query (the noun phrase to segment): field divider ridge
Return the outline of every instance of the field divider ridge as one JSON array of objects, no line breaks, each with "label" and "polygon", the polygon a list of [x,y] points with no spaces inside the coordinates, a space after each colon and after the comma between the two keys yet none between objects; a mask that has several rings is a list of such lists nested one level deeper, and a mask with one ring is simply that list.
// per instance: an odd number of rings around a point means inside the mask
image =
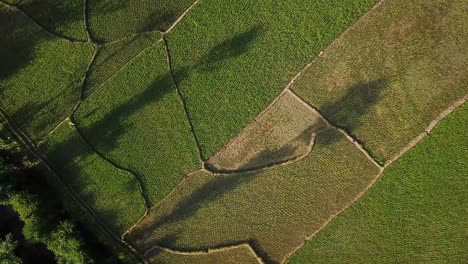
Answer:
[{"label": "field divider ridge", "polygon": [[86,34],[88,41],[88,42],[92,43],[96,45],[100,45],[101,43],[94,38],[91,32],[90,26],[89,23],[89,0],[82,0],[84,1],[83,6],[83,14],[84,30]]},{"label": "field divider ridge", "polygon": [[127,248],[132,254],[134,256],[145,263],[147,263],[143,256],[132,247],[122,240],[119,237],[112,228],[108,226],[88,203],[82,199],[80,195],[64,182],[59,174],[50,163],[46,156],[37,148],[29,137],[11,118],[6,110],[0,105],[0,117],[3,118],[10,129],[15,136],[29,151],[35,158],[41,162],[59,184],[64,187],[64,191],[69,194],[71,198],[75,201],[77,205],[87,212],[93,217],[95,221],[110,238],[114,240],[119,244]]},{"label": "field divider ridge", "polygon": [[404,147],[393,157],[388,160],[383,164],[385,168],[389,166],[398,160],[406,153],[416,146],[421,140],[430,135],[431,131],[446,117],[464,104],[468,98],[468,94],[465,94],[463,97],[454,102],[446,109],[439,114],[436,118],[432,120],[426,128],[416,137],[412,140]]},{"label": "field divider ridge", "polygon": [[156,249],[159,249],[171,253],[179,255],[193,256],[196,255],[206,255],[212,253],[226,251],[226,250],[239,248],[245,246],[254,254],[259,264],[265,264],[265,263],[262,258],[258,255],[250,244],[249,242],[239,242],[241,243],[237,243],[230,245],[218,247],[208,248],[204,250],[190,251],[184,251],[176,250],[158,245],[155,245],[146,251],[143,255],[145,257],[152,251]]},{"label": "field divider ridge", "polygon": [[140,57],[146,51],[150,48],[163,41],[162,37],[161,39],[157,40],[156,42],[149,45],[143,49],[130,59],[124,64],[122,65],[116,70],[108,77],[96,88],[95,88],[93,92],[89,93],[84,99],[88,99],[95,95],[98,91],[102,90],[101,88],[106,84],[117,74],[136,59]]},{"label": "field divider ridge", "polygon": [[202,168],[203,169],[198,169],[184,174],[183,177],[177,184],[165,197],[160,200],[154,205],[148,208],[144,215],[143,215],[130,227],[121,235],[121,240],[125,242],[125,236],[138,226],[144,218],[148,215],[150,211],[156,208],[157,208],[164,202],[174,193],[181,187],[190,176],[192,174],[202,171],[210,173],[212,172],[210,172]]},{"label": "field divider ridge", "polygon": [[304,100],[292,90],[290,90],[293,95],[305,106],[313,111],[319,116],[330,126],[336,129],[337,130],[342,134],[360,150],[366,157],[369,160],[376,166],[381,169],[385,168],[384,167],[376,161],[376,160],[363,146],[361,142],[350,135],[343,129],[342,128],[335,125],[327,118],[316,108]]},{"label": "field divider ridge", "polygon": [[164,35],[163,35],[162,39],[164,46],[166,54],[168,67],[172,80],[175,86],[178,97],[182,104],[186,118],[189,124],[191,133],[194,139],[198,153],[198,157],[202,167],[204,169],[205,165],[202,158],[202,154],[200,144],[195,132],[193,123],[190,117],[186,101],[180,89],[173,70],[171,56],[169,47],[166,39]]},{"label": "field divider ridge", "polygon": [[24,16],[28,18],[33,24],[47,34],[53,37],[55,37],[66,41],[73,44],[85,44],[89,43],[88,41],[80,40],[54,32],[46,28],[34,19],[34,18],[24,11],[19,7],[13,4],[10,4],[1,0],[0,1],[0,3],[8,8],[12,10],[14,10],[20,13]]}]

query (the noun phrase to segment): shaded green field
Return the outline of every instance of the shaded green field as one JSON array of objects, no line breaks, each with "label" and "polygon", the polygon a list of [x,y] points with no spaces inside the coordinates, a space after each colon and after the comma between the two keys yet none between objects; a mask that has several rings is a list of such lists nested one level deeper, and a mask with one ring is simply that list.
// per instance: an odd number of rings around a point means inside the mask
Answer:
[{"label": "shaded green field", "polygon": [[147,34],[137,35],[119,42],[102,45],[93,63],[90,68],[89,73],[83,93],[85,98],[97,90],[114,75],[119,73],[119,71],[146,48],[157,41],[161,38],[161,34],[157,32],[152,34]]},{"label": "shaded green field", "polygon": [[468,258],[466,249],[468,234],[468,210],[466,206],[468,181],[467,175],[468,167],[466,160],[468,153],[468,141],[466,134],[468,127],[468,107],[466,103],[462,108],[451,114],[436,127],[428,137],[398,161],[389,167],[380,180],[353,206],[331,222],[325,229],[309,242],[290,259],[289,263],[437,263],[464,263]]},{"label": "shaded green field", "polygon": [[152,263],[167,264],[188,264],[186,263],[195,264],[217,263],[230,264],[236,264],[240,263],[245,264],[260,264],[253,252],[246,246],[240,246],[238,247],[230,248],[223,250],[206,253],[189,255],[183,254],[177,254],[173,253],[163,250],[158,249],[154,249],[147,255],[147,259]]},{"label": "shaded green field", "polygon": [[93,52],[93,46],[86,44],[72,44],[67,41],[49,36],[20,13],[7,8],[0,4],[0,62],[0,104],[12,117],[16,124],[29,134],[34,140],[42,137],[60,121],[70,114],[79,97],[81,86],[81,80]]},{"label": "shaded green field", "polygon": [[158,42],[146,50],[116,74],[101,88],[95,93],[84,101],[76,114],[75,121],[77,126],[84,134],[86,139],[102,154],[120,166],[127,168],[136,173],[141,179],[151,204],[153,204],[169,193],[182,178],[184,174],[200,167],[200,163],[196,146],[182,103],[178,95],[167,65],[165,50],[162,42]]},{"label": "shaded green field", "polygon": [[186,18],[168,35],[168,39],[177,80],[188,103],[188,109],[201,145],[203,158],[207,159],[232,138],[268,104],[304,66],[356,19],[378,1],[376,0],[331,0],[310,1],[302,0],[280,1],[235,0],[230,1],[203,0],[189,12]]},{"label": "shaded green field", "polygon": [[333,130],[329,130],[318,135],[313,152],[304,159],[291,164],[253,173],[216,175],[205,172],[200,172],[190,175],[177,190],[151,211],[125,239],[142,253],[156,245],[187,251],[204,249],[235,244],[248,241],[265,261],[278,263],[291,251],[302,243],[307,236],[317,229],[333,214],[344,207],[351,200],[377,175],[378,169],[350,142],[339,133]]},{"label": "shaded green field", "polygon": [[106,162],[89,148],[82,140],[72,126],[65,122],[47,139],[44,146],[41,147],[54,167],[59,173],[66,184],[76,191],[95,212],[115,231],[121,234],[142,216],[145,211],[145,206],[141,191],[137,181],[130,174],[118,170],[110,164]]},{"label": "shaded green field", "polygon": [[157,30],[165,31],[195,0],[177,0],[179,1],[165,0],[154,1],[148,0],[89,0],[89,14],[90,28],[94,37],[102,41],[109,41],[114,40],[135,34],[141,32]]},{"label": "shaded green field", "polygon": [[384,1],[382,5],[344,35],[331,48],[327,49],[317,63],[293,85],[292,89],[317,108],[335,124],[344,128],[365,144],[375,157],[382,162],[392,157],[410,141],[423,131],[433,119],[455,101],[463,97],[468,91],[468,75],[466,69],[468,65],[468,50],[465,45],[468,41],[467,22],[468,5],[462,1],[439,0],[435,1],[413,0],[396,0]]},{"label": "shaded green field", "polygon": [[85,30],[84,17],[84,0],[59,0],[61,1],[53,0],[4,0],[5,2],[16,6],[22,10],[32,18],[40,25],[54,33],[74,39],[86,41],[87,37]]}]

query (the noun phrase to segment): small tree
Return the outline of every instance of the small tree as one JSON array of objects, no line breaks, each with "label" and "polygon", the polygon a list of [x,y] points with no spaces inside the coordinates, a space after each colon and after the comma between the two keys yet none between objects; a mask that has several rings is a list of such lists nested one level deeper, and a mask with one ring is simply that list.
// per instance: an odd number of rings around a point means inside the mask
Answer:
[{"label": "small tree", "polygon": [[5,264],[20,264],[22,263],[21,259],[14,254],[14,251],[17,245],[17,242],[12,238],[11,234],[8,234],[4,240],[0,240],[0,263]]}]

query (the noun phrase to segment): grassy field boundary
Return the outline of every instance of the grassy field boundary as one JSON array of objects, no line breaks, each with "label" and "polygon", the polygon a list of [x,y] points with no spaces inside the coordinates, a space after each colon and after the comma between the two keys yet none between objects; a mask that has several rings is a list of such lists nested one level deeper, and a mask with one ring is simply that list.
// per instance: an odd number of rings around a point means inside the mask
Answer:
[{"label": "grassy field boundary", "polygon": [[352,206],[360,198],[371,188],[372,188],[379,179],[387,167],[396,161],[418,144],[422,140],[426,137],[430,135],[430,133],[443,119],[456,110],[464,104],[468,98],[468,94],[462,98],[458,100],[445,110],[435,119],[431,121],[426,130],[419,135],[413,140],[404,148],[393,158],[383,166],[379,166],[381,169],[380,173],[372,180],[366,188],[362,191],[345,207],[341,210],[337,212],[333,215],[318,229],[305,239],[303,244],[299,246],[284,258],[281,263],[285,263],[291,256],[301,248],[309,241],[313,238],[327,226],[333,219],[337,217]]},{"label": "grassy field boundary", "polygon": [[19,7],[13,4],[10,4],[0,0],[0,3],[8,8],[18,12],[29,19],[35,26],[39,28],[43,31],[51,36],[67,41],[71,43],[75,44],[79,43],[84,44],[88,43],[88,41],[85,41],[66,36],[49,30],[43,26],[32,17],[24,11]]},{"label": "grassy field boundary", "polygon": [[171,55],[169,47],[166,39],[164,35],[162,37],[162,42],[163,42],[166,55],[167,62],[167,66],[171,76],[171,78],[175,86],[178,97],[181,102],[182,103],[185,115],[190,127],[190,131],[195,141],[198,154],[198,157],[202,167],[204,167],[204,163],[202,159],[201,149],[199,141],[195,133],[194,132],[194,128],[193,123],[189,115],[189,114],[186,101],[182,94],[177,81],[176,82],[175,76],[172,65]]},{"label": "grassy field boundary", "polygon": [[89,24],[89,2],[88,0],[84,0],[83,11],[84,29],[89,43],[90,42],[96,44],[98,44],[98,41],[92,36]]},{"label": "grassy field boundary", "polygon": [[239,243],[227,246],[217,247],[213,248],[209,248],[205,250],[201,251],[181,251],[175,250],[157,245],[154,246],[145,252],[143,256],[145,257],[153,251],[153,250],[158,249],[174,254],[183,255],[193,256],[196,255],[207,255],[211,253],[220,252],[232,249],[234,249],[242,247],[246,247],[250,250],[252,254],[256,256],[257,261],[261,264],[262,264],[266,263],[258,255],[252,247],[248,242],[244,242],[246,243]]},{"label": "grassy field boundary", "polygon": [[464,104],[468,98],[468,94],[467,94],[461,98],[453,103],[445,110],[439,114],[436,118],[431,121],[425,130],[412,140],[392,158],[385,162],[384,167],[387,167],[396,161],[418,144],[421,140],[430,135],[431,131],[446,117]]},{"label": "grassy field boundary", "polygon": [[[138,58],[146,51],[150,48],[163,41],[162,38],[160,39],[154,43],[148,46],[142,50],[115,71],[92,92],[88,95],[87,95],[86,99],[90,98],[91,97],[101,90],[101,88],[111,80],[117,74],[122,71],[122,70],[136,59]],[[100,45],[97,45],[97,47],[100,47]]]},{"label": "grassy field boundary", "polygon": [[76,204],[80,206],[83,210],[93,217],[95,221],[109,237],[119,244],[127,248],[132,255],[146,263],[142,255],[124,241],[120,239],[118,235],[113,231],[81,197],[63,181],[57,172],[52,167],[43,153],[37,149],[33,142],[26,133],[21,130],[14,122],[5,110],[0,106],[0,117],[4,120],[8,127],[19,141],[23,145],[27,148],[30,153],[41,162],[59,184],[64,187],[64,191],[73,199]]}]

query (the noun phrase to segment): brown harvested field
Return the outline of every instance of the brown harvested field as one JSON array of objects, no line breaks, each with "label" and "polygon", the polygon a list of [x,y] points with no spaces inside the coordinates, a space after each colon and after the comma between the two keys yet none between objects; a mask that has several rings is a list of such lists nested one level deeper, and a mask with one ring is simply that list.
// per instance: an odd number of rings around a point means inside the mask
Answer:
[{"label": "brown harvested field", "polygon": [[303,243],[306,237],[318,229],[333,215],[348,205],[378,174],[379,170],[358,148],[335,129],[329,129],[317,135],[312,152],[304,158],[286,165],[249,173],[235,173],[216,175],[202,171],[191,175],[170,195],[156,207],[124,238],[140,252],[145,252],[155,245],[183,251],[200,250],[248,242],[264,261],[276,263],[281,261],[292,251]]},{"label": "brown harvested field", "polygon": [[180,253],[166,250],[159,248],[155,248],[149,252],[146,256],[150,263],[169,264],[204,264],[211,263],[236,264],[240,263],[245,264],[259,264],[261,263],[248,245],[241,245],[239,246],[231,247],[224,249],[215,250],[207,252],[191,253]]},{"label": "brown harvested field", "polygon": [[266,166],[293,159],[300,156],[305,155],[310,151],[312,133],[326,127],[326,122],[317,114],[300,102],[290,91],[286,91],[264,112],[259,116],[250,124],[235,138],[224,148],[209,160],[207,165],[215,170],[220,171],[247,170]]},{"label": "brown harvested field", "polygon": [[292,87],[297,94],[316,107],[334,124],[344,128],[363,143],[380,162],[390,159],[412,139],[422,132],[435,117],[455,101],[463,97],[468,91],[468,74],[467,70],[468,48],[468,21],[465,14],[468,13],[468,5],[463,1],[394,0],[384,2],[365,18],[361,20],[324,52],[316,62]]}]

